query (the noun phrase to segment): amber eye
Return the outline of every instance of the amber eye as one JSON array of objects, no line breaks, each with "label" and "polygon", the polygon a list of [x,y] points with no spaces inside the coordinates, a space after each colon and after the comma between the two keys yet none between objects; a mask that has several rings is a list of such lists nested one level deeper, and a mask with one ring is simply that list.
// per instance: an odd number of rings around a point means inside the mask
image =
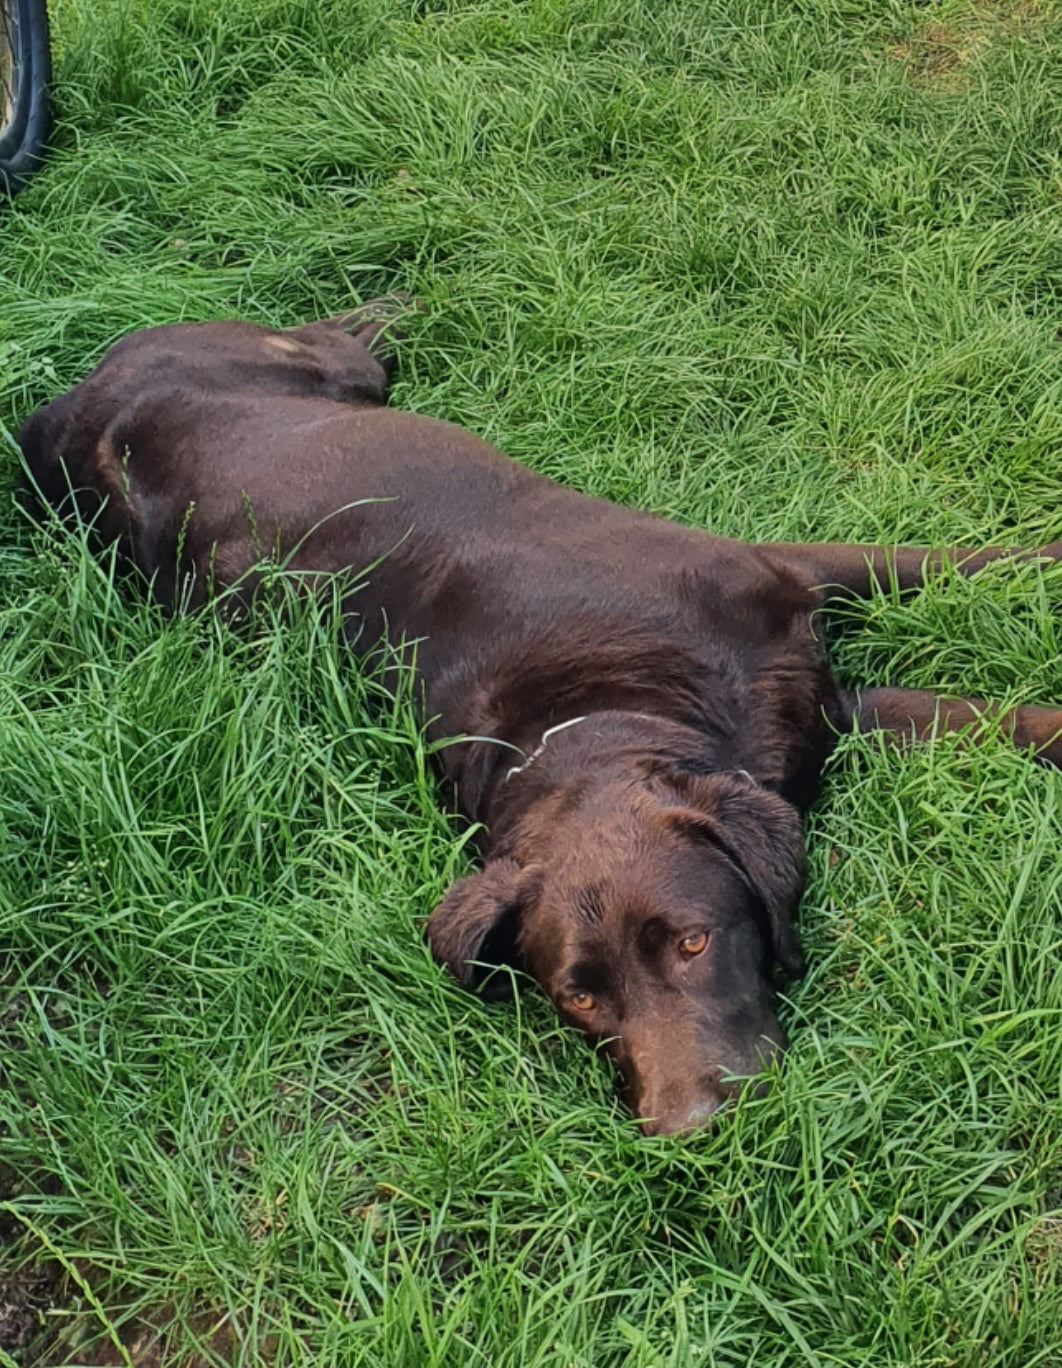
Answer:
[{"label": "amber eye", "polygon": [[596,1007],[596,1001],[591,994],[584,992],[577,992],[572,994],[569,1000],[571,1006],[576,1010],[582,1012],[588,1012]]},{"label": "amber eye", "polygon": [[680,953],[687,958],[691,958],[700,954],[706,949],[709,939],[708,934],[703,932],[697,932],[684,937],[679,943]]}]

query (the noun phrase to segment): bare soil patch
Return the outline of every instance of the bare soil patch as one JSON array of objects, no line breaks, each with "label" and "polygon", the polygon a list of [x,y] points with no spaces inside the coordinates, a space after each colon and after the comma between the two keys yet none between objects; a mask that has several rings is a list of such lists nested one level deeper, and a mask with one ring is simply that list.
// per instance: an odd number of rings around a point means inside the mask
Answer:
[{"label": "bare soil patch", "polygon": [[969,81],[978,61],[993,48],[1014,40],[1035,41],[1042,39],[1047,25],[1060,11],[1042,0],[1019,0],[1015,3],[979,4],[957,7],[953,5],[941,6],[924,18],[908,37],[888,49],[890,56],[904,63],[912,79],[921,85],[949,93],[959,90]]}]

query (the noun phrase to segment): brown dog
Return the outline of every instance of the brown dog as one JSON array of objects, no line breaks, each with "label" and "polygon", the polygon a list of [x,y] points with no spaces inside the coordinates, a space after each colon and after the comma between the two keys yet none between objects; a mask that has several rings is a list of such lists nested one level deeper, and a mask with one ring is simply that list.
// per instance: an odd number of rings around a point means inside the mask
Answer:
[{"label": "brown dog", "polygon": [[[863,595],[883,581],[910,590],[946,558],[970,573],[1009,551],[738,543],[584,496],[526,470],[457,426],[385,407],[391,364],[382,340],[394,302],[281,333],[235,321],[155,328],[123,339],[89,377],[28,420],[20,440],[38,489],[58,509],[71,504],[145,574],[164,603],[202,603],[210,584],[253,583],[253,566],[273,549],[294,569],[323,572],[373,567],[350,603],[361,644],[417,639],[416,665],[433,736],[490,738],[445,747],[440,766],[466,816],[484,824],[485,869],[452,887],[427,924],[433,953],[465,983],[496,993],[511,981],[491,966],[518,965],[537,979],[568,1022],[607,1044],[645,1130],[669,1133],[696,1126],[785,1043],[772,1007],[772,966],[799,975],[802,960],[791,923],[802,888],[802,817],[838,731],[882,727],[904,737],[969,724],[983,705],[903,689],[841,690],[812,636],[811,615],[833,594]],[[1023,706],[1004,718],[1015,742],[1062,766],[1062,711]],[[1057,559],[1060,543],[1035,553]]]}]

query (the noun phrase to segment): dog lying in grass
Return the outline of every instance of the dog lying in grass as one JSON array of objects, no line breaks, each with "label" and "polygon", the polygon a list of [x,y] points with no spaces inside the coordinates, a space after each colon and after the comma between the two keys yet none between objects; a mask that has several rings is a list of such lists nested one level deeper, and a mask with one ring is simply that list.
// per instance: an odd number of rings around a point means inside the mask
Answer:
[{"label": "dog lying in grass", "polygon": [[[834,595],[865,595],[885,583],[910,591],[946,561],[970,575],[1000,555],[1062,556],[1062,542],[1036,552],[740,543],[588,497],[528,471],[458,426],[386,407],[393,360],[386,340],[403,303],[392,300],[284,332],[232,321],[159,327],[122,339],[84,381],[28,419],[19,440],[43,499],[88,523],[145,576],[162,603],[198,606],[216,585],[251,593],[265,547],[295,570],[315,573],[369,569],[348,607],[358,648],[415,640],[419,695],[434,739],[470,737],[439,749],[440,771],[461,812],[482,826],[483,870],[455,884],[427,921],[431,950],[463,983],[495,997],[510,989],[509,965],[533,975],[567,1022],[608,1045],[635,1115],[648,1133],[675,1133],[703,1124],[748,1074],[756,1074],[785,1044],[771,1001],[774,966],[797,976],[803,967],[793,922],[803,883],[802,818],[839,733],[876,728],[907,738],[968,726],[987,705],[898,687],[849,691],[836,684],[811,627],[813,615]],[[1016,744],[1062,766],[1062,710],[1021,705],[999,719]]]}]

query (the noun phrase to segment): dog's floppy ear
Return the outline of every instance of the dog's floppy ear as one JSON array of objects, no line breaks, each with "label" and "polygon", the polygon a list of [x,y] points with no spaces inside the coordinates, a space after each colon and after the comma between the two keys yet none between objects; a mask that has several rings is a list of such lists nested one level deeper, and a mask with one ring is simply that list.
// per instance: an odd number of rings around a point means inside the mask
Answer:
[{"label": "dog's floppy ear", "polygon": [[774,957],[789,976],[798,977],[804,973],[805,961],[796,937],[793,919],[804,882],[804,851],[802,825],[798,811],[781,797],[739,774],[723,773],[703,776],[680,775],[675,785],[694,810],[676,814],[676,820],[695,828],[721,850],[762,905],[769,920]]},{"label": "dog's floppy ear", "polygon": [[482,872],[463,878],[448,891],[429,918],[426,931],[433,957],[448,968],[460,982],[492,1001],[511,996],[511,976],[494,972],[492,968],[503,966],[519,967],[517,944],[520,916],[535,894],[538,882],[537,873],[522,868],[512,859],[498,859],[489,862]]}]

